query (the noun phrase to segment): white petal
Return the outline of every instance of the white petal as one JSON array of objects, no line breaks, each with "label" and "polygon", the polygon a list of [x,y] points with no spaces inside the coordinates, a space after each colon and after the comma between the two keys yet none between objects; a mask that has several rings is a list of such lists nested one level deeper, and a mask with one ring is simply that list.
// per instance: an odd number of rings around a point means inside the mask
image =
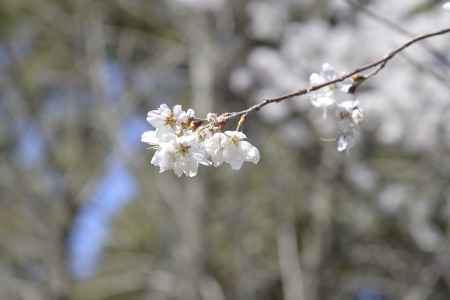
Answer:
[{"label": "white petal", "polygon": [[185,112],[186,111],[181,111],[180,113],[176,112],[174,112],[174,114],[176,117],[178,122],[181,123],[186,123],[189,119],[194,118],[195,118],[195,111],[191,109],[189,109]]},{"label": "white petal", "polygon": [[243,132],[239,131],[225,131],[225,134],[230,137],[236,137],[240,140],[246,139],[247,137]]},{"label": "white petal", "polygon": [[443,9],[448,10],[450,11],[450,2],[446,2],[443,6]]},{"label": "white petal", "polygon": [[349,144],[345,135],[342,135],[338,137],[337,142],[337,150],[340,152],[344,151],[348,148]]},{"label": "white petal", "polygon": [[327,107],[332,105],[335,103],[335,99],[331,97],[317,97],[319,98],[315,98],[311,99],[311,102],[313,106],[318,107]]},{"label": "white petal", "polygon": [[241,168],[243,163],[245,160],[245,154],[241,152],[239,147],[233,144],[229,144],[224,147],[223,155],[225,162],[229,163],[232,169],[237,170]]},{"label": "white petal", "polygon": [[325,81],[325,79],[323,77],[316,73],[314,73],[310,75],[310,84],[313,85],[319,85],[324,83]]},{"label": "white petal", "polygon": [[173,157],[171,153],[164,150],[159,150],[157,151],[156,151],[152,159],[151,164],[160,167],[160,173],[164,172],[173,168]]},{"label": "white petal", "polygon": [[214,122],[216,121],[218,116],[217,115],[216,113],[211,113],[211,112],[207,114],[206,119],[209,122]]},{"label": "white petal", "polygon": [[336,71],[335,71],[334,67],[327,63],[326,63],[322,65],[322,75],[326,80],[327,81],[336,79],[337,75]]},{"label": "white petal", "polygon": [[156,135],[159,140],[159,143],[169,143],[176,140],[177,137],[173,130],[166,127],[161,127],[156,130]]},{"label": "white petal", "polygon": [[211,162],[207,159],[205,155],[200,153],[194,153],[192,156],[198,163],[203,165],[207,166],[211,165]]},{"label": "white petal", "polygon": [[151,162],[151,164],[155,166],[159,166],[159,162],[160,164],[161,158],[160,151],[156,151],[153,156]]},{"label": "white petal", "polygon": [[224,134],[220,133],[215,133],[214,135],[205,140],[204,144],[205,146],[206,151],[211,155],[215,155],[221,148],[224,140],[226,140],[226,138]]},{"label": "white petal", "polygon": [[173,114],[177,119],[178,117],[182,112],[183,114],[182,106],[180,105],[175,105],[173,108]]},{"label": "white petal", "polygon": [[197,140],[197,136],[193,134],[187,134],[189,135],[184,135],[180,137],[177,138],[177,142],[181,144],[188,145],[190,145],[196,142]]},{"label": "white petal", "polygon": [[206,148],[205,150],[204,144],[196,143],[191,146],[191,155],[192,159],[196,161],[196,162],[206,166],[211,165],[211,162],[208,160],[207,155]]},{"label": "white petal", "polygon": [[231,160],[228,162],[233,170],[237,170],[241,169],[242,166],[244,162],[244,160],[239,158],[234,158],[236,159]]},{"label": "white petal", "polygon": [[194,118],[195,116],[195,111],[192,109],[188,109],[186,112],[187,117],[190,118]]},{"label": "white petal", "polygon": [[357,132],[354,128],[350,128],[347,132],[343,132],[338,136],[337,141],[337,150],[340,152],[345,151],[349,151],[355,144],[356,136]]},{"label": "white petal", "polygon": [[168,110],[170,110],[169,106],[166,104],[164,103],[160,105],[159,110],[160,112]]},{"label": "white petal", "polygon": [[350,112],[356,107],[359,102],[358,101],[354,101],[350,100],[349,101],[345,101],[341,103],[337,104],[339,105],[337,106],[345,111]]},{"label": "white petal", "polygon": [[189,177],[193,177],[197,175],[198,171],[198,162],[192,159],[187,159],[184,163],[184,173]]},{"label": "white petal", "polygon": [[358,108],[353,109],[352,114],[352,119],[355,124],[360,124],[364,119],[364,114],[361,108],[357,107]]},{"label": "white petal", "polygon": [[217,167],[223,164],[224,160],[222,152],[217,153],[216,155],[212,156],[211,157],[212,162],[215,167]]},{"label": "white petal", "polygon": [[330,64],[328,63],[324,63],[322,66],[322,72],[335,72],[335,71],[334,67]]},{"label": "white petal", "polygon": [[159,139],[156,134],[156,131],[147,131],[143,133],[141,137],[141,141],[144,143],[150,144],[151,145],[155,145],[159,144]]},{"label": "white petal", "polygon": [[245,161],[251,162],[255,164],[256,164],[259,162],[260,158],[260,154],[258,149],[254,146],[249,143],[250,142],[245,141],[241,141],[239,147],[240,145],[241,150],[245,153]]},{"label": "white petal", "polygon": [[151,124],[154,128],[159,128],[164,126],[164,119],[160,116],[162,115],[154,113],[154,111],[152,111],[148,113],[146,121]]}]

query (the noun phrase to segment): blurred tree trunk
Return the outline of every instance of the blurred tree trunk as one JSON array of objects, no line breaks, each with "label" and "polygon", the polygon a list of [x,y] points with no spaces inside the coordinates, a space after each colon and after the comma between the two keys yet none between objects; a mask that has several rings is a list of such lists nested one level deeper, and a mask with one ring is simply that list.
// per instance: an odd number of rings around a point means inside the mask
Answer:
[{"label": "blurred tree trunk", "polygon": [[287,300],[306,300],[305,295],[304,276],[300,264],[297,244],[298,244],[295,227],[294,225],[292,216],[287,216],[280,226],[279,224],[278,235],[278,252],[284,299]]}]

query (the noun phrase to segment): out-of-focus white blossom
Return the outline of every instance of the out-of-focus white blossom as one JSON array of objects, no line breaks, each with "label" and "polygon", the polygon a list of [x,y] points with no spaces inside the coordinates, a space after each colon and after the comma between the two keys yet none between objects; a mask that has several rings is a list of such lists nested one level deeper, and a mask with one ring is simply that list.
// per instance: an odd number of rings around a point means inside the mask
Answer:
[{"label": "out-of-focus white blossom", "polygon": [[337,138],[337,149],[339,152],[348,151],[354,146],[356,138],[357,133],[354,127],[349,127],[345,130],[343,130],[338,133]]},{"label": "out-of-focus white blossom", "polygon": [[358,133],[360,123],[364,120],[364,115],[362,109],[359,105],[359,101],[351,99],[352,100],[347,100],[337,104],[337,110],[336,112],[338,121],[337,126],[338,130],[337,135],[337,150],[340,152],[345,151],[349,151],[354,145],[359,132]]},{"label": "out-of-focus white blossom", "polygon": [[348,118],[356,125],[360,124],[364,119],[364,115],[362,110],[359,105],[359,101],[357,100],[348,100],[338,104],[338,114],[340,119]]},{"label": "out-of-focus white blossom", "polygon": [[[340,82],[329,85],[319,90],[312,92],[310,97],[312,105],[316,107],[322,108],[324,111],[324,117],[326,117],[327,111],[328,108],[333,105],[337,102],[343,101],[348,95],[348,91],[352,84],[352,80],[345,80],[342,82]],[[333,67],[330,64],[326,63],[322,65],[322,69],[320,73],[313,73],[310,77],[310,82],[311,86],[320,85],[338,78],[338,75]]]},{"label": "out-of-focus white blossom", "polygon": [[244,92],[250,89],[250,88],[253,83],[253,79],[252,74],[248,68],[242,67],[238,68],[231,73],[229,85],[231,90],[235,92],[240,93]]},{"label": "out-of-focus white blossom", "polygon": [[250,21],[249,24],[249,32],[254,38],[269,41],[276,41],[282,36],[283,30],[288,20],[288,10],[286,6],[275,1],[273,2],[252,1],[248,4],[247,9]]},{"label": "out-of-focus white blossom", "polygon": [[450,11],[450,2],[446,2],[445,4],[444,2],[443,9]]}]

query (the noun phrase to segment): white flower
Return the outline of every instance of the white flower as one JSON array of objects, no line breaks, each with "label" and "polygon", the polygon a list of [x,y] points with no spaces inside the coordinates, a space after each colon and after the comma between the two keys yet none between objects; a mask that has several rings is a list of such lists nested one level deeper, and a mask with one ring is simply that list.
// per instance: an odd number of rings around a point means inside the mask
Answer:
[{"label": "white flower", "polygon": [[[151,164],[160,167],[160,173],[172,169],[177,176],[180,177],[184,174],[189,177],[193,177],[197,175],[199,164],[209,165],[203,145],[199,143],[197,137],[192,134],[188,135],[184,135],[180,137],[172,136],[173,138],[165,142],[161,142],[157,145],[157,149],[151,161]],[[145,136],[151,141],[153,138],[150,133]]]},{"label": "white flower", "polygon": [[[340,101],[342,97],[346,97],[350,87],[352,86],[352,81],[349,79],[333,84],[329,85],[321,89],[311,93],[311,101],[312,105],[316,107],[323,108],[324,112],[324,117],[326,117],[327,112],[327,108],[331,106]],[[322,65],[322,69],[320,73],[313,73],[310,77],[310,82],[311,86],[319,85],[337,79],[338,75],[333,67],[330,64],[326,63]]]},{"label": "white flower", "polygon": [[155,110],[150,111],[147,116],[147,120],[154,128],[161,129],[170,129],[174,131],[178,129],[181,129],[183,125],[187,125],[188,120],[195,117],[195,113],[192,109],[188,109],[188,111],[183,111],[181,105],[175,105],[171,110],[167,104],[161,104],[159,108]]},{"label": "white flower", "polygon": [[141,141],[148,144],[152,146],[156,146],[160,144],[161,143],[168,142],[176,138],[176,135],[172,132],[166,130],[156,129],[156,130],[144,132],[141,137]]},{"label": "white flower", "polygon": [[159,143],[159,139],[157,136],[156,130],[152,131],[147,131],[142,134],[141,138],[141,142],[146,143],[150,145],[158,145]]},{"label": "white flower", "polygon": [[168,170],[173,169],[174,165],[175,157],[174,152],[175,154],[175,148],[171,146],[173,145],[170,143],[166,144],[162,144],[165,146],[158,147],[158,149],[154,154],[151,161],[151,164],[159,167],[160,169],[160,173],[162,173]]},{"label": "white flower", "polygon": [[214,166],[217,167],[221,165],[224,161],[223,156],[223,146],[226,142],[227,138],[225,134],[221,132],[217,132],[207,139],[204,141],[205,148],[210,157],[211,160]]},{"label": "white flower", "polygon": [[204,143],[207,152],[210,156],[214,166],[219,166],[224,162],[229,164],[233,170],[239,170],[245,161],[257,164],[260,159],[260,154],[258,149],[245,140],[247,138],[245,134],[239,131],[227,131],[224,133],[216,133]]},{"label": "white flower", "polygon": [[443,5],[443,9],[450,11],[450,2],[447,2]]},{"label": "white flower", "polygon": [[150,145],[156,149],[150,164],[160,167],[160,173],[173,169],[176,175],[179,177],[185,174],[186,176],[193,177],[197,175],[199,164],[208,165],[210,164],[206,156],[206,152],[203,145],[198,140],[197,136],[191,132],[186,131],[183,135],[178,136],[173,132],[159,128],[155,130],[144,132],[141,137],[141,141]]},{"label": "white flower", "polygon": [[340,120],[347,119],[349,119],[356,125],[360,124],[364,119],[364,115],[362,110],[359,105],[359,101],[357,100],[347,100],[343,102],[342,102],[337,105],[338,107],[338,115]]},{"label": "white flower", "polygon": [[340,152],[345,151],[349,151],[354,145],[356,141],[357,137],[359,133],[358,126],[364,119],[364,115],[362,110],[359,105],[359,101],[351,99],[342,102],[337,105],[338,126],[337,145],[337,150]]},{"label": "white flower", "polygon": [[355,138],[356,132],[354,128],[346,132],[343,132],[338,135],[337,140],[337,149],[339,152],[348,151],[354,146],[356,138],[356,136]]}]

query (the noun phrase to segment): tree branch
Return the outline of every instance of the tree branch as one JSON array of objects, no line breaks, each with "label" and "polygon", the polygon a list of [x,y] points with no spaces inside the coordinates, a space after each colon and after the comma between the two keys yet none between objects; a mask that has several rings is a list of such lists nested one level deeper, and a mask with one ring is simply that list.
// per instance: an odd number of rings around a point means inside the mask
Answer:
[{"label": "tree branch", "polygon": [[278,97],[266,99],[244,110],[236,112],[226,113],[222,116],[227,120],[247,115],[253,112],[259,111],[263,107],[272,103],[277,103],[296,97],[301,96],[345,80],[366,71],[373,69],[375,69],[365,76],[360,77],[364,81],[378,74],[387,64],[391,60],[397,55],[412,45],[418,42],[432,37],[450,33],[450,28],[446,28],[441,30],[417,36],[390,52],[382,58],[377,60],[374,62],[362,66],[335,79],[318,85],[314,85],[289,94]]},{"label": "tree branch", "polygon": [[[385,26],[390,29],[409,38],[414,38],[416,35],[410,31],[409,31],[393,21],[390,20],[382,15],[378,14],[364,5],[354,0],[343,0],[351,6],[365,14],[369,17]],[[438,61],[447,67],[450,67],[450,63],[447,59],[446,55],[442,53],[436,49],[431,45],[425,42],[420,46],[431,55]]]}]

